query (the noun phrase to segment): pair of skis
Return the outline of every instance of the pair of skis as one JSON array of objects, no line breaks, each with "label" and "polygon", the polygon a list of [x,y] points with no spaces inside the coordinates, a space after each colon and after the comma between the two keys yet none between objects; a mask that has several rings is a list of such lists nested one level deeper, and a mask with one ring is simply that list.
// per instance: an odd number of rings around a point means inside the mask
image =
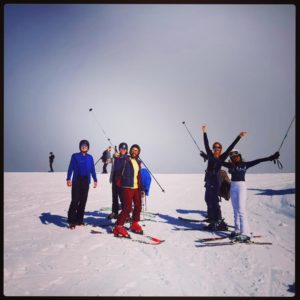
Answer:
[{"label": "pair of skis", "polygon": [[252,240],[248,242],[239,242],[235,241],[231,240],[233,241],[223,242],[214,242],[199,244],[201,245],[196,245],[196,247],[202,247],[219,246],[235,245],[239,244],[246,245],[272,245],[272,243],[270,242],[264,242],[254,241]]},{"label": "pair of skis", "polygon": [[[233,240],[227,241],[222,241],[231,237],[228,234],[224,236],[214,237],[204,238],[196,240],[196,242],[201,242],[202,244],[195,246],[198,247],[221,246],[230,245],[242,244],[253,245],[272,245],[272,243],[270,242],[266,242],[254,241],[252,240],[248,242],[241,242]],[[193,222],[198,223],[207,222],[209,221],[208,219],[204,219],[200,220],[194,219],[184,218],[179,216],[178,219],[183,220],[181,221]],[[198,228],[181,228],[175,227],[175,230],[202,230]],[[263,236],[259,235],[255,235],[251,237],[254,238],[260,238]],[[233,228],[235,227],[231,225],[230,225],[227,226]]]},{"label": "pair of skis", "polygon": [[[234,245],[238,244],[255,245],[272,245],[272,243],[270,242],[263,242],[251,240],[250,241],[242,242],[232,239],[229,241],[224,241],[223,243],[223,240],[228,239],[230,239],[230,235],[224,235],[226,236],[218,237],[214,237],[204,238],[196,240],[196,242],[201,242],[202,244],[195,246],[198,247],[202,247],[217,246]],[[251,237],[254,238],[260,238],[263,236],[259,235],[255,235]]]},{"label": "pair of skis", "polygon": [[[139,234],[132,232],[130,232],[130,234],[133,233],[133,236],[129,235],[128,237],[120,237],[118,238],[126,239],[131,240],[129,241],[135,242],[152,245],[158,245],[164,242],[166,240],[159,239],[159,238],[148,235],[143,234]],[[92,229],[91,232],[93,234],[102,234],[102,232],[98,230]],[[99,226],[102,227],[102,225]],[[106,223],[105,225],[107,225]]]}]

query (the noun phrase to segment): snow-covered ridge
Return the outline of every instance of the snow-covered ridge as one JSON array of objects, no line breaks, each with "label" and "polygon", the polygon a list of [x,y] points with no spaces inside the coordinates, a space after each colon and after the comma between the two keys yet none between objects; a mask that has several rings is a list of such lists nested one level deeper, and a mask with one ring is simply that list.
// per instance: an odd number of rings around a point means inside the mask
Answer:
[{"label": "snow-covered ridge", "polygon": [[[295,174],[288,173],[268,174],[247,174],[246,179],[248,190],[247,204],[249,221],[253,233],[264,236],[258,240],[272,242],[272,245],[239,245],[201,248],[196,240],[214,235],[213,233],[197,230],[173,230],[177,228],[199,228],[203,225],[196,223],[189,223],[178,220],[178,216],[200,219],[204,218],[206,209],[204,198],[203,174],[153,174],[167,193],[163,193],[153,180],[145,211],[159,213],[158,217],[142,213],[142,222],[144,232],[166,240],[163,244],[155,246],[137,243],[127,240],[119,239],[108,233],[109,228],[96,227],[101,223],[107,223],[106,216],[110,212],[98,209],[111,207],[111,188],[107,174],[98,174],[99,186],[95,189],[90,186],[85,218],[87,226],[71,231],[66,228],[66,216],[71,197],[71,190],[66,185],[66,173],[4,173],[4,295],[9,296],[256,296],[293,296],[295,279]],[[223,216],[229,224],[233,224],[233,215],[230,201],[221,200]],[[103,234],[90,234],[91,227],[100,230]]]}]

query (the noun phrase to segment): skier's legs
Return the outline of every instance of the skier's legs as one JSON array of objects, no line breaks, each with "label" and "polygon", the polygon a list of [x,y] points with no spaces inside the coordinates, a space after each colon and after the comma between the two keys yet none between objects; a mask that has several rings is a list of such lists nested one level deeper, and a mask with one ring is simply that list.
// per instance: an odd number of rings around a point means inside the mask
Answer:
[{"label": "skier's legs", "polygon": [[237,182],[231,182],[230,194],[231,198],[232,208],[233,206],[234,219],[235,231],[239,231],[239,233],[241,229],[240,227],[240,223],[239,206],[239,201],[238,196],[239,198],[238,187],[236,183]]},{"label": "skier's legs", "polygon": [[118,194],[119,190],[117,186],[113,183],[112,184],[112,212],[116,214],[117,216],[118,214],[119,209],[118,198]]},{"label": "skier's legs", "polygon": [[103,173],[105,173],[106,175],[107,171],[107,165],[109,164],[105,163],[103,165]]},{"label": "skier's legs", "polygon": [[212,207],[211,194],[211,190],[210,188],[206,188],[205,193],[205,200],[207,207],[207,218],[212,219],[213,217]]},{"label": "skier's legs", "polygon": [[246,185],[244,181],[240,181],[242,182],[239,182],[239,189],[238,191],[239,195],[238,200],[239,198],[239,207],[240,225],[241,233],[246,235],[249,236],[250,236],[251,232],[250,233],[250,228],[248,220],[246,207],[247,193],[247,189]]},{"label": "skier's legs", "polygon": [[212,188],[210,189],[209,190],[209,198],[211,210],[211,217],[214,222],[220,221],[222,217],[221,213],[221,209],[219,203],[218,191],[216,188]]},{"label": "skier's legs", "polygon": [[79,180],[80,184],[79,199],[77,214],[77,221],[78,223],[82,223],[83,221],[85,209],[86,204],[88,195],[89,187],[88,178],[86,177],[80,177]]},{"label": "skier's legs", "polygon": [[68,212],[68,222],[69,224],[73,224],[77,222],[77,213],[79,198],[79,184],[78,180],[72,183],[71,196],[71,201]]},{"label": "skier's legs", "polygon": [[116,224],[117,225],[121,225],[123,226],[128,218],[130,217],[130,213],[132,210],[132,204],[133,194],[133,190],[129,188],[123,188],[122,190],[123,204],[123,208],[117,219]]},{"label": "skier's legs", "polygon": [[132,218],[133,222],[137,222],[140,221],[140,215],[142,207],[141,202],[141,195],[139,189],[134,189],[133,196],[134,208]]}]

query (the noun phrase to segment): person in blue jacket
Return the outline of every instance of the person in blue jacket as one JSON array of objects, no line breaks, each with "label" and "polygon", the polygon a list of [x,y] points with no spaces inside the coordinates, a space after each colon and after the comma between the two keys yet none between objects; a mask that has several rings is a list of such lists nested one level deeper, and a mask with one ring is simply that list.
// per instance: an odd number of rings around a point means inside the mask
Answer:
[{"label": "person in blue jacket", "polygon": [[97,188],[97,180],[94,163],[93,157],[87,153],[90,146],[88,140],[80,140],[79,146],[80,152],[72,154],[67,174],[67,186],[72,188],[71,193],[71,197],[72,197],[68,212],[68,221],[70,229],[75,229],[76,225],[84,225],[83,219],[88,195],[89,187],[91,180],[91,175],[93,178],[94,184],[93,188]]}]

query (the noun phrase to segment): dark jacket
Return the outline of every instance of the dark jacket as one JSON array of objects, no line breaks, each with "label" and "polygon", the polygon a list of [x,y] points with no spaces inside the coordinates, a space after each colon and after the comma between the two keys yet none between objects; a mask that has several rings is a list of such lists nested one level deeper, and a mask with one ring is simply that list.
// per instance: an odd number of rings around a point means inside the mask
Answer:
[{"label": "dark jacket", "polygon": [[[116,159],[114,167],[115,172],[119,173],[121,177],[121,179],[120,183],[122,188],[126,188],[127,187],[132,188],[134,185],[134,171],[133,166],[131,162],[130,156],[125,156],[121,158],[120,157],[117,161]],[[141,184],[141,177],[140,173],[141,167],[141,161],[137,159],[137,162],[139,166],[138,179],[138,187],[141,191],[145,191]]]},{"label": "dark jacket", "polygon": [[218,159],[213,156],[213,152],[210,148],[208,140],[207,133],[203,134],[204,139],[204,143],[206,151],[208,158],[208,162],[205,177],[205,182],[208,182],[217,188],[219,187],[220,183],[219,172],[221,168],[221,162],[225,161],[228,157],[230,153],[230,152],[239,141],[241,137],[237,135],[237,137],[233,142],[226,150],[226,151],[222,153]]},{"label": "dark jacket", "polygon": [[229,162],[221,162],[222,165],[228,168],[228,172],[232,175],[231,180],[232,181],[245,181],[245,176],[247,169],[256,165],[262,162],[275,160],[275,154],[268,157],[258,159],[251,161],[246,162],[242,161],[236,164],[233,164]]},{"label": "dark jacket", "polygon": [[112,164],[110,178],[110,183],[119,185],[120,183],[121,174],[122,170],[122,164],[121,159],[128,156],[128,154],[126,154],[122,156],[121,155],[118,157],[114,157],[112,161]]}]

